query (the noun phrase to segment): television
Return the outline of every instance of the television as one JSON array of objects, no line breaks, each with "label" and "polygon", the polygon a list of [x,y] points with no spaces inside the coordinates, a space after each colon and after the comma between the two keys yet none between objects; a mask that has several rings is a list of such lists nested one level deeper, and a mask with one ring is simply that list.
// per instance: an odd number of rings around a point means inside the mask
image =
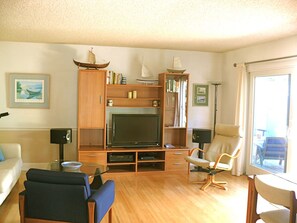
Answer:
[{"label": "television", "polygon": [[112,129],[111,146],[114,147],[155,147],[161,145],[161,138],[160,115],[156,114],[112,114]]}]

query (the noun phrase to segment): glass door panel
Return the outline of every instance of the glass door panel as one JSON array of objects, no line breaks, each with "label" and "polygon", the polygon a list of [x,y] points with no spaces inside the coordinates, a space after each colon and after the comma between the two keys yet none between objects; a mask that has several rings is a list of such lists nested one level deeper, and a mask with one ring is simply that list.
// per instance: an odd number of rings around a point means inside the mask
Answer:
[{"label": "glass door panel", "polygon": [[187,125],[187,99],[188,85],[187,87],[188,81],[188,76],[178,75],[168,75],[166,82],[165,106],[165,126],[168,127],[186,127]]},{"label": "glass door panel", "polygon": [[287,133],[289,121],[290,99],[290,77],[289,73],[284,75],[262,76],[255,76],[253,82],[254,80],[253,90],[254,88],[252,124],[253,130],[251,148],[251,165],[257,168],[270,172],[279,173],[286,172],[287,156]]}]

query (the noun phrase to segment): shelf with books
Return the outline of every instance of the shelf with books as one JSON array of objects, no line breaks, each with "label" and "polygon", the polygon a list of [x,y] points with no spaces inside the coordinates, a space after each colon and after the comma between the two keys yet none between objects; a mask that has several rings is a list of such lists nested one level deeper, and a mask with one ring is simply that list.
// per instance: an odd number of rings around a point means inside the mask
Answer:
[{"label": "shelf with books", "polygon": [[117,84],[115,85],[122,84],[122,82],[126,82],[125,76],[124,78],[122,74],[123,73],[116,73],[113,71],[108,71],[107,76],[107,84],[112,84],[110,85]]},{"label": "shelf with books", "polygon": [[[115,98],[109,97],[108,100],[112,100],[112,106],[107,106],[107,108],[110,107],[128,107],[133,108],[131,107],[148,108],[157,108],[160,106],[158,102],[161,99],[157,98],[138,98],[134,99],[124,98]],[[157,105],[155,106],[156,103],[153,101],[157,101]]]},{"label": "shelf with books", "polygon": [[163,120],[163,143],[166,144],[172,145],[176,148],[187,148],[187,125],[188,113],[187,115],[188,107],[188,90],[189,74],[179,73],[160,73],[159,78],[160,84],[163,85],[164,89],[162,100],[163,102],[162,108]]},{"label": "shelf with books", "polygon": [[136,84],[107,84],[107,88],[125,88],[123,89],[133,88],[131,89],[136,88],[136,89],[139,88],[149,88],[147,89],[156,88],[160,88],[163,86],[159,85],[152,85]]}]

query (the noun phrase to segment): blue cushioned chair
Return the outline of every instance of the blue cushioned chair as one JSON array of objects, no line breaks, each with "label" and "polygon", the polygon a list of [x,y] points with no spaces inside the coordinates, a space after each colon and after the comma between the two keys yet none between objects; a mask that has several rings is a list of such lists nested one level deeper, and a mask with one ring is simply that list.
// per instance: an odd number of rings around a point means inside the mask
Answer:
[{"label": "blue cushioned chair", "polygon": [[106,181],[98,190],[91,190],[87,175],[83,173],[69,172],[62,172],[37,169],[31,169],[26,173],[27,179],[24,183],[25,190],[19,194],[19,205],[21,222],[24,223],[28,221],[35,222],[65,222],[88,223],[97,223],[101,221],[107,212],[109,212],[109,222],[112,223],[112,206],[115,196],[115,186],[113,181],[111,180]]},{"label": "blue cushioned chair", "polygon": [[283,160],[286,160],[287,150],[287,142],[286,138],[282,137],[266,137],[266,139],[263,145],[264,146],[258,145],[257,146],[257,156],[259,157],[260,161],[260,165],[262,166],[265,159],[275,160],[279,160],[279,164],[281,165]]}]

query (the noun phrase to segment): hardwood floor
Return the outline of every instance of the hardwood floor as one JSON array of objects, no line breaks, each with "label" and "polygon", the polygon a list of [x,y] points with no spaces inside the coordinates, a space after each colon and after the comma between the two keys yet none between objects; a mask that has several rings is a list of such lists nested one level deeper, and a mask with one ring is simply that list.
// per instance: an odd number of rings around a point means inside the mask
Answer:
[{"label": "hardwood floor", "polygon": [[[246,217],[247,195],[247,180],[246,176],[237,177],[231,176],[229,172],[221,173],[216,176],[217,180],[224,180],[228,181],[228,190],[224,191],[210,186],[206,191],[200,191],[200,185],[189,182],[205,176],[203,173],[190,173],[190,177],[186,174],[161,173],[149,174],[107,174],[103,175],[104,180],[113,179],[116,185],[116,199],[113,208],[113,223],[172,223],[214,223],[218,222],[223,223],[244,223]],[[25,178],[25,173],[23,172],[19,181],[11,193],[0,208],[0,223],[16,223],[20,222],[18,208],[18,194],[23,188],[23,182]]]}]

